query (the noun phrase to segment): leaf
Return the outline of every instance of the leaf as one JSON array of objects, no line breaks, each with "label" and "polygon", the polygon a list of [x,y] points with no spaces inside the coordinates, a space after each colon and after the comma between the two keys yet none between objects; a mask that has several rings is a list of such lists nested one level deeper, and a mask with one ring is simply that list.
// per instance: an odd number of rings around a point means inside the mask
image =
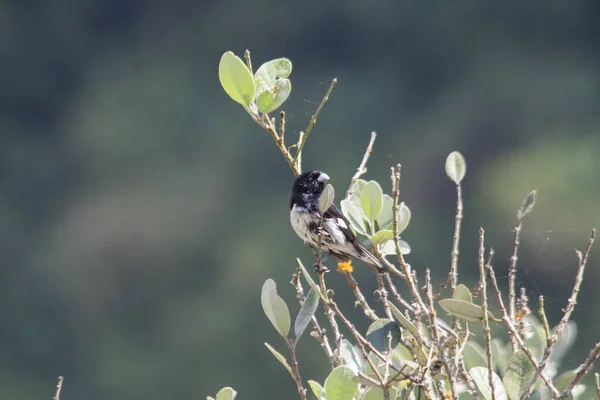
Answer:
[{"label": "leaf", "polygon": [[448,155],[445,165],[445,170],[448,177],[454,182],[458,185],[464,178],[466,174],[466,162],[462,154],[458,151],[454,151]]},{"label": "leaf", "polygon": [[393,238],[393,232],[390,230],[381,230],[376,233],[370,237],[371,242],[375,244],[383,243],[384,242],[388,241]]},{"label": "leaf", "polygon": [[504,387],[501,380],[496,373],[493,373],[492,383],[493,387],[490,387],[489,380],[489,372],[487,368],[483,367],[475,367],[469,370],[469,374],[473,379],[476,385],[484,399],[488,400],[492,400],[492,389],[495,396],[495,400],[507,400],[507,395]]},{"label": "leaf", "polygon": [[420,345],[422,345],[422,339],[420,333],[418,329],[409,319],[405,317],[397,307],[392,303],[388,300],[388,304],[393,315],[397,322],[411,334]]},{"label": "leaf", "polygon": [[[380,250],[383,255],[395,255],[396,253],[395,245],[393,240],[390,240],[384,244]],[[399,245],[401,254],[405,255],[410,254],[411,250],[410,246],[406,242],[402,240],[398,240]]]},{"label": "leaf", "polygon": [[347,366],[338,366],[330,373],[326,380],[324,385],[328,400],[352,400],[358,389],[358,383],[354,381],[354,373]]},{"label": "leaf", "polygon": [[342,361],[343,365],[347,366],[357,376],[362,370],[362,364],[361,359],[357,353],[354,347],[347,339],[343,339],[340,345],[340,357]]},{"label": "leaf", "polygon": [[290,60],[285,58],[279,58],[266,62],[259,67],[255,74],[255,77],[257,92],[261,92],[272,87],[279,78],[287,78],[290,76],[292,69],[292,64]]},{"label": "leaf", "polygon": [[220,390],[216,396],[216,400],[234,400],[237,394],[235,390],[230,387],[225,387]]},{"label": "leaf", "polygon": [[308,380],[308,383],[317,399],[320,400],[327,400],[327,395],[326,397],[325,389],[317,382],[313,380]]},{"label": "leaf", "polygon": [[373,322],[369,327],[367,331],[366,337],[377,350],[384,352],[388,350],[388,333],[392,334],[391,347],[393,350],[399,342],[400,336],[400,330],[396,322],[389,319],[382,318]]},{"label": "leaf", "polygon": [[453,299],[462,300],[471,303],[473,302],[471,293],[467,286],[463,284],[459,284],[455,289],[454,293],[452,296]]},{"label": "leaf", "polygon": [[310,322],[318,306],[319,300],[319,293],[311,288],[306,297],[296,318],[294,328],[295,338],[296,342],[301,336]]},{"label": "leaf", "polygon": [[365,219],[363,210],[354,204],[352,201],[346,199],[341,201],[340,206],[341,206],[341,210],[344,215],[349,221],[352,227],[356,232],[366,235],[367,233],[365,229],[364,222]]},{"label": "leaf", "polygon": [[[361,400],[385,400],[384,392],[381,387],[371,387],[366,390]],[[396,399],[397,395],[397,390],[393,387],[388,389],[390,399]]]},{"label": "leaf", "polygon": [[510,358],[511,350],[498,338],[494,338],[491,342],[492,358],[494,363],[494,367],[499,371],[500,375],[504,376],[505,372],[508,367],[508,363]]},{"label": "leaf", "polygon": [[290,327],[290,316],[288,307],[282,298],[277,295],[276,284],[272,279],[267,279],[263,285],[261,296],[261,302],[264,312],[275,328],[279,332],[282,337],[287,338]]},{"label": "leaf", "polygon": [[519,351],[511,357],[505,374],[503,378],[504,387],[510,400],[518,399],[523,391],[529,384],[533,378],[536,370],[531,362],[523,351]]},{"label": "leaf", "polygon": [[532,190],[525,198],[522,203],[517,213],[517,218],[520,222],[525,216],[531,212],[534,206],[536,201],[536,197],[537,193],[536,190]]},{"label": "leaf", "polygon": [[255,94],[255,83],[251,72],[243,61],[232,52],[228,51],[222,55],[219,65],[219,78],[222,86],[226,93],[235,101],[247,107],[253,103]]},{"label": "leaf", "polygon": [[383,196],[382,208],[376,220],[379,226],[380,230],[391,228],[393,221],[393,199],[389,195],[385,194]]},{"label": "leaf", "polygon": [[[462,300],[454,299],[444,299],[439,301],[439,305],[446,311],[451,315],[469,322],[483,322],[483,311],[482,307]],[[488,310],[488,319],[496,321],[495,317]]]},{"label": "leaf", "polygon": [[292,370],[284,356],[276,350],[269,344],[265,342],[265,345],[278,361],[285,367],[292,377],[293,379],[294,375]]},{"label": "leaf", "polygon": [[[553,348],[553,350],[549,358],[549,361],[556,364],[560,364],[563,358],[575,342],[577,335],[577,327],[574,321],[569,321],[565,326],[561,334],[558,338]],[[556,326],[552,331],[553,334],[556,330]]]},{"label": "leaf", "polygon": [[397,228],[397,232],[399,236],[407,227],[410,221],[411,215],[410,209],[402,202],[398,207]]},{"label": "leaf", "polygon": [[362,208],[366,216],[370,221],[374,221],[377,217],[382,209],[383,201],[383,195],[382,190],[379,184],[375,181],[369,181],[364,187],[361,193],[360,199]]},{"label": "leaf", "polygon": [[273,111],[280,107],[287,99],[291,92],[291,81],[288,79],[279,79],[274,84],[274,85],[259,93],[256,98],[256,104],[259,110],[264,113],[268,113]]},{"label": "leaf", "polygon": [[469,341],[464,345],[463,355],[467,371],[474,367],[480,366],[481,367],[487,367],[487,357],[485,351],[482,346],[478,343],[474,341]]},{"label": "leaf", "polygon": [[324,189],[319,199],[319,210],[321,214],[325,213],[331,206],[333,204],[335,195],[335,190],[331,184],[327,184]]}]

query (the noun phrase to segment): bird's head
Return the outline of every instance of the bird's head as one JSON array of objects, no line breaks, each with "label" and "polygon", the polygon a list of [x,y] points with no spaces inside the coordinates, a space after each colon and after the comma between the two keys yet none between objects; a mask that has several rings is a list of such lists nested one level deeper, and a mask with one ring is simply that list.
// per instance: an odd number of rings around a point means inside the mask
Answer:
[{"label": "bird's head", "polygon": [[323,191],[325,186],[330,179],[328,175],[320,171],[308,171],[297,177],[293,185],[291,203],[291,207],[296,204],[306,207],[318,205],[319,198]]}]

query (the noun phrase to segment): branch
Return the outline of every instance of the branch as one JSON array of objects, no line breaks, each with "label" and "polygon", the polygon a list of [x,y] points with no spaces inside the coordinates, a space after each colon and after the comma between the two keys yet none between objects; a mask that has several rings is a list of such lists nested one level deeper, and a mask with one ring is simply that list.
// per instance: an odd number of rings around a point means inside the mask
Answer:
[{"label": "branch", "polygon": [[63,376],[59,376],[58,379],[57,387],[55,395],[53,398],[53,400],[60,400],[60,395],[64,378]]},{"label": "branch", "polygon": [[287,340],[288,350],[289,350],[292,362],[292,370],[294,375],[294,379],[296,383],[298,392],[302,400],[306,400],[307,390],[303,386],[302,379],[300,375],[298,363],[296,355],[295,343],[291,340]]},{"label": "branch", "polygon": [[[578,372],[574,378],[563,392],[558,399],[566,399],[571,393],[573,389],[579,382],[587,373],[596,359],[600,356],[600,342],[595,344],[595,346],[590,353],[584,362],[577,368]],[[598,381],[598,374],[596,374],[596,388],[600,397],[600,393]]]},{"label": "branch", "polygon": [[[488,304],[487,295],[486,276],[484,258],[485,249],[484,242],[484,237],[485,233],[482,227],[479,230],[479,268],[482,299],[483,325],[484,335],[485,339],[488,368],[488,377],[490,388],[494,388],[493,379],[493,367],[491,345],[491,338],[488,314]],[[487,264],[491,269],[491,262],[494,252],[491,248],[490,248]],[[492,400],[496,400],[494,390],[491,391]]]},{"label": "branch", "polygon": [[375,131],[371,132],[371,137],[369,143],[363,156],[363,158],[355,174],[351,179],[351,183],[348,189],[346,194],[346,198],[350,198],[352,188],[356,182],[363,174],[367,172],[366,163],[367,165],[368,160],[373,149],[373,146],[377,135]]},{"label": "branch", "polygon": [[348,282],[350,288],[354,294],[357,300],[357,302],[361,307],[366,316],[370,319],[374,321],[379,319],[375,312],[368,304],[364,296],[360,290],[356,281],[350,272],[343,272]]}]

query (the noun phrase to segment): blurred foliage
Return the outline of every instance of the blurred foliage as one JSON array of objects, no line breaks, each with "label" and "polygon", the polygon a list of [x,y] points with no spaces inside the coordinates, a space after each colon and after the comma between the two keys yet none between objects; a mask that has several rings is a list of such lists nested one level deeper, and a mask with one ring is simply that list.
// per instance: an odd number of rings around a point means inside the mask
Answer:
[{"label": "blurred foliage", "polygon": [[[534,292],[554,295],[545,302],[552,323],[567,298],[575,270],[574,248],[584,246],[590,226],[600,226],[597,148],[600,110],[599,3],[592,0],[479,3],[326,1],[295,3],[274,2],[93,0],[41,2],[8,0],[0,3],[0,263],[0,325],[0,398],[42,398],[52,395],[57,375],[66,375],[62,398],[107,399],[193,398],[232,384],[244,399],[259,399],[266,384],[278,383],[277,393],[296,394],[292,383],[280,378],[286,373],[260,344],[274,337],[261,312],[257,290],[268,276],[285,283],[295,267],[294,256],[311,257],[289,227],[287,206],[292,176],[267,135],[222,93],[216,69],[222,52],[252,48],[255,61],[284,56],[294,61],[294,92],[286,103],[288,136],[295,138],[305,127],[333,77],[339,81],[305,148],[304,167],[326,170],[341,194],[357,167],[372,129],[379,133],[366,178],[386,182],[390,164],[402,162],[401,197],[411,206],[412,222],[403,236],[411,245],[412,267],[446,271],[450,256],[455,193],[444,175],[444,158],[451,150],[462,150],[471,171],[464,183],[465,213],[460,270],[463,281],[476,274],[477,228],[485,226],[489,244],[497,243],[497,272],[507,261],[517,206],[531,189],[538,189],[538,203],[522,233],[522,283]],[[580,299],[587,309],[574,318],[585,322],[566,364],[576,365],[597,337],[600,300],[593,289],[600,279],[597,267],[589,269]],[[301,351],[300,362],[316,375],[305,378],[324,381],[323,356]],[[340,279],[338,297],[350,298]],[[293,289],[281,284],[282,294],[292,296]],[[589,265],[599,262],[594,250]]]}]

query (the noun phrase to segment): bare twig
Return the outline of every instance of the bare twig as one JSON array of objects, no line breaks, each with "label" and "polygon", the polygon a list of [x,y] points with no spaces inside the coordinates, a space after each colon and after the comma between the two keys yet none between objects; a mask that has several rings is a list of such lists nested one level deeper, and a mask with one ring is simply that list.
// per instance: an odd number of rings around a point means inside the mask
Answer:
[{"label": "bare twig", "polygon": [[544,304],[544,298],[541,294],[539,297],[539,305],[538,314],[540,317],[546,336],[546,340],[550,340],[551,334],[550,327],[548,321],[545,311]]},{"label": "bare twig", "polygon": [[388,273],[387,273],[383,275],[385,275],[386,281],[394,299],[404,307],[410,311],[414,311],[412,306],[406,301],[401,297],[394,283],[391,278],[390,274]]},{"label": "bare twig", "polygon": [[595,385],[596,393],[599,400],[600,398],[600,374],[596,373],[595,374]]},{"label": "bare twig", "polygon": [[544,353],[539,365],[536,370],[534,377],[522,394],[521,399],[528,397],[533,389],[535,383],[544,370],[552,353],[554,345],[563,332],[568,322],[577,302],[577,297],[580,290],[580,287],[583,281],[583,277],[589,254],[595,240],[596,235],[596,231],[594,228],[591,232],[587,245],[583,253],[577,250],[576,253],[579,260],[578,269],[571,295],[568,301],[567,306],[564,311],[564,314],[552,335],[547,338],[547,342]]},{"label": "bare twig", "polygon": [[449,275],[450,285],[451,289],[451,293],[454,294],[457,282],[457,278],[458,272],[457,273],[458,264],[459,250],[460,238],[461,224],[463,216],[463,208],[462,193],[461,184],[457,183],[456,187],[457,195],[457,204],[455,220],[455,226],[453,238],[453,243],[451,255],[451,267]]},{"label": "bare twig", "polygon": [[312,130],[323,107],[327,101],[331,93],[337,82],[337,78],[334,78],[332,81],[330,86],[312,118],[311,118],[307,129],[303,135],[301,135],[296,152],[293,158],[293,164],[300,170],[302,150]]},{"label": "bare twig", "polygon": [[[490,388],[494,388],[493,379],[494,372],[491,347],[491,337],[488,313],[488,304],[487,295],[485,263],[484,259],[485,247],[484,243],[485,235],[484,229],[480,227],[479,232],[479,268],[482,299],[483,327],[486,347],[486,351],[488,367],[488,377]],[[494,252],[490,248],[487,264],[491,269],[491,262]],[[495,394],[493,389],[491,392],[492,400],[495,400]]]},{"label": "bare twig", "polygon": [[58,379],[55,396],[54,395],[53,400],[60,400],[60,395],[64,378],[63,376],[59,376]]},{"label": "bare twig", "polygon": [[382,303],[387,318],[393,320],[393,318],[388,302],[388,293],[385,287],[383,279],[382,274],[376,273],[376,277],[378,288],[376,292],[379,296],[380,300]]},{"label": "bare twig", "polygon": [[368,304],[364,296],[360,290],[356,281],[350,272],[344,272],[344,276],[346,277],[349,286],[356,298],[357,302],[361,307],[366,316],[372,320],[376,320],[379,319],[375,312]]},{"label": "bare twig", "polygon": [[[437,324],[436,316],[437,316],[434,304],[433,291],[430,270],[426,268],[425,275],[425,296],[427,303],[429,322],[430,330],[431,328],[432,339],[438,349],[437,354],[443,364],[447,374],[453,399],[458,399],[456,388],[456,381],[455,370],[451,361],[447,357],[444,351],[443,343],[439,328]],[[428,363],[431,363],[432,354],[431,352],[428,358]],[[433,348],[433,344],[430,350],[432,353]]]},{"label": "bare twig", "polygon": [[[510,320],[514,323],[515,319],[516,297],[516,270],[518,258],[518,251],[520,243],[520,234],[522,227],[522,219],[518,219],[515,227],[514,228],[514,232],[513,249],[508,270],[508,276],[509,314]],[[513,351],[515,348],[515,344],[511,339],[511,343],[513,344]]]},{"label": "bare twig", "polygon": [[292,370],[297,387],[298,392],[302,400],[306,400],[307,391],[304,387],[302,381],[299,370],[298,362],[296,356],[296,348],[294,341],[290,340],[287,340],[288,349],[290,353],[290,355],[292,362],[291,364]]},{"label": "bare twig", "polygon": [[[598,342],[592,350],[584,362],[576,369],[578,372],[570,383],[560,396],[559,399],[566,399],[571,393],[573,389],[579,382],[587,373],[595,361],[600,355],[600,342]],[[596,388],[598,391],[598,378],[596,373]],[[600,390],[598,393],[600,394]]]},{"label": "bare twig", "polygon": [[373,147],[377,135],[375,131],[371,132],[371,136],[370,140],[357,171],[351,179],[351,182],[346,194],[346,198],[350,197],[352,189],[357,180],[365,173],[367,172],[366,164],[367,164],[369,158],[371,153],[372,153]]},{"label": "bare twig", "polygon": [[285,125],[286,121],[285,116],[285,111],[281,111],[280,114],[279,134],[279,139],[280,145],[284,145],[285,129]]}]

